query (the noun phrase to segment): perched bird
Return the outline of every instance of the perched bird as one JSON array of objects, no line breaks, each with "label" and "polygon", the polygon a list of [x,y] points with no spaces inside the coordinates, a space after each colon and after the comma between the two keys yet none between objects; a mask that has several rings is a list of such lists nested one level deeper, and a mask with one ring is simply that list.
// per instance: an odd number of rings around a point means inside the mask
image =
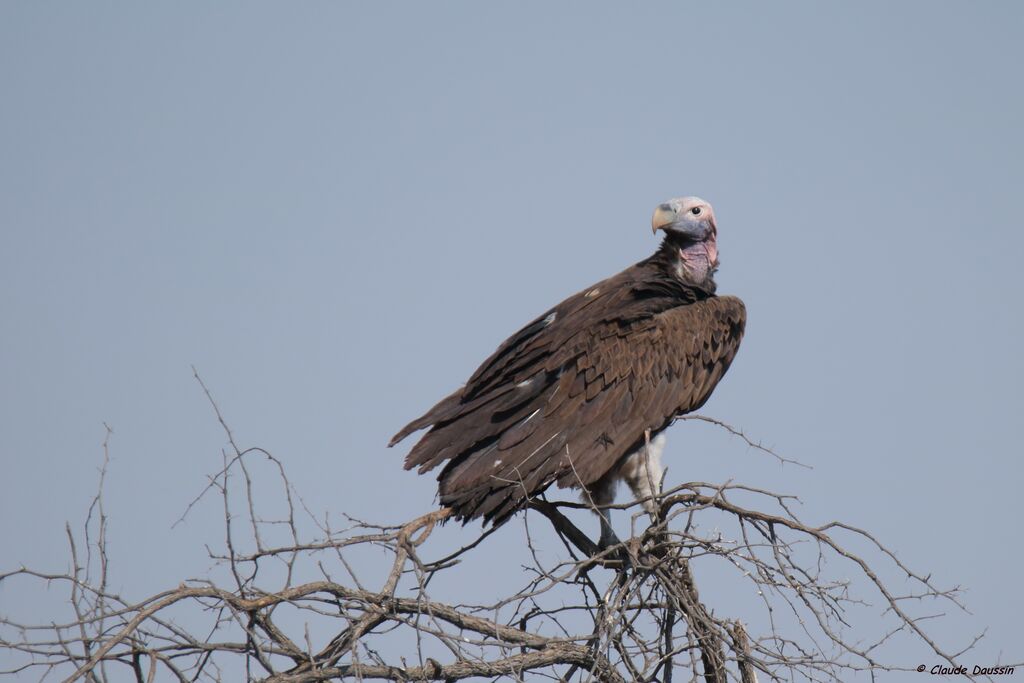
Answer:
[{"label": "perched bird", "polygon": [[[654,255],[564,300],[508,338],[461,387],[397,433],[389,443],[391,447],[416,430],[430,428],[406,456],[405,467],[423,473],[444,464],[438,476],[440,502],[461,519],[481,518],[499,524],[552,484],[582,489],[583,500],[600,506],[613,502],[617,481],[624,480],[649,511],[653,511],[652,495],[660,491],[663,472],[659,459],[665,442],[662,432],[677,416],[701,408],[729,367],[739,347],[745,324],[745,306],[739,298],[715,295],[714,274],[718,266],[717,228],[712,205],[697,197],[683,197],[658,205],[652,218],[652,231],[664,231],[664,239]],[[601,547],[616,541],[607,515],[601,515]]]}]

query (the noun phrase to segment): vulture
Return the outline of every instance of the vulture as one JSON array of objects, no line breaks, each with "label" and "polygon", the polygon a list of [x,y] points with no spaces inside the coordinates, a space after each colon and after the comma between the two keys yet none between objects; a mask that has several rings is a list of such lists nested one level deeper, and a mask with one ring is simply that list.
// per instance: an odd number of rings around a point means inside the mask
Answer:
[{"label": "vulture", "polygon": [[[611,504],[618,482],[623,479],[651,513],[664,476],[659,459],[665,443],[663,432],[678,416],[702,407],[726,372],[738,351],[745,327],[745,306],[736,296],[717,296],[713,276],[718,267],[717,228],[713,206],[698,197],[683,197],[660,204],[653,214],[652,231],[665,233],[655,254],[557,304],[508,338],[462,386],[399,431],[388,444],[393,446],[418,429],[428,430],[409,452],[404,465],[422,474],[439,466],[439,502],[464,522],[476,518],[499,525],[552,484],[581,489],[583,500],[597,506]],[[601,548],[617,542],[607,515],[601,513]]]}]

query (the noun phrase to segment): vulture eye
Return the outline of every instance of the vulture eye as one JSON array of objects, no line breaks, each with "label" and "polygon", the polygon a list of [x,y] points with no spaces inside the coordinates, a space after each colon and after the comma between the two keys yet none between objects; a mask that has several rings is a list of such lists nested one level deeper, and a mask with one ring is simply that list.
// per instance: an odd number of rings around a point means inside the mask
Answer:
[{"label": "vulture eye", "polygon": [[695,216],[699,216],[701,213],[701,208],[699,207],[695,207],[691,209],[691,213]]}]

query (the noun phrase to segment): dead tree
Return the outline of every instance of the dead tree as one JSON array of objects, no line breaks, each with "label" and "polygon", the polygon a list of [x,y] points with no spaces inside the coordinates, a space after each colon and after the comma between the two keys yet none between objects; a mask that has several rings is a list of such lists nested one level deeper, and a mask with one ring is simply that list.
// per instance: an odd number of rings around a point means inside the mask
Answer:
[{"label": "dead tree", "polygon": [[[403,525],[383,526],[350,519],[341,531],[307,513],[278,459],[260,448],[240,448],[218,412],[230,445],[221,467],[198,498],[219,495],[223,512],[224,546],[210,552],[218,567],[204,580],[191,580],[139,599],[113,593],[102,488],[90,508],[82,537],[68,531],[72,570],[62,573],[19,568],[0,575],[1,583],[63,584],[68,592],[67,615],[38,615],[32,622],[0,615],[0,659],[6,672],[63,681],[247,680],[296,683],[335,679],[423,681],[454,681],[477,678],[518,680],[541,676],[560,681],[844,681],[859,672],[902,670],[912,662],[885,661],[886,646],[906,637],[926,646],[938,660],[952,664],[978,640],[955,652],[944,651],[925,631],[923,605],[936,602],[962,609],[956,589],[944,589],[906,566],[870,533],[842,523],[809,524],[796,517],[792,497],[738,484],[686,483],[658,496],[658,514],[649,517],[636,501],[611,507],[632,512],[635,532],[624,544],[600,551],[572,519],[586,504],[535,499],[520,517],[522,558],[526,579],[515,585],[493,585],[493,599],[482,605],[438,596],[434,588],[442,579],[469,580],[459,576],[486,548],[494,529],[481,530],[470,543],[446,553],[431,547],[448,510],[436,510]],[[707,565],[726,570],[754,597],[755,626],[719,612],[701,598],[697,579]],[[253,491],[269,467],[278,479],[282,515],[263,515],[271,501]],[[863,630],[853,617],[870,612],[870,629]],[[903,588],[897,592],[882,575],[901,576]],[[851,542],[871,552],[854,554]]]}]

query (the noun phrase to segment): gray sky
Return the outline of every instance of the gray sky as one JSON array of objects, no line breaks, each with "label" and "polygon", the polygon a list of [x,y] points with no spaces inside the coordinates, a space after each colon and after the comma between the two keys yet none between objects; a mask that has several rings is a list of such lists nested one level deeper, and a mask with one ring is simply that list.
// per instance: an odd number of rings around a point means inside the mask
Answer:
[{"label": "gray sky", "polygon": [[[952,647],[988,626],[989,634],[966,664],[1021,659],[1021,449],[1024,226],[1018,209],[1024,168],[1023,11],[1019,3],[716,4],[592,4],[351,3],[294,5],[14,3],[0,5],[0,478],[0,565],[66,566],[63,523],[81,518],[92,495],[106,422],[114,428],[107,504],[113,557],[123,591],[140,597],[206,571],[202,541],[215,535],[216,505],[169,529],[220,461],[224,438],[190,372],[197,366],[243,444],[264,446],[282,459],[310,508],[397,523],[432,507],[435,481],[402,471],[403,448],[386,450],[387,437],[461,382],[506,335],[555,302],[649,254],[657,246],[647,222],[655,203],[694,193],[714,203],[720,229],[720,291],[744,298],[750,322],[740,355],[703,413],[726,420],[814,469],[784,468],[706,426],[686,423],[668,433],[669,483],[730,480],[800,495],[809,523],[839,518],[874,531],[909,564],[946,585],[962,584],[971,612],[931,623],[941,643]],[[26,609],[26,595],[0,587],[0,612]],[[491,550],[515,566],[518,528]]]}]

